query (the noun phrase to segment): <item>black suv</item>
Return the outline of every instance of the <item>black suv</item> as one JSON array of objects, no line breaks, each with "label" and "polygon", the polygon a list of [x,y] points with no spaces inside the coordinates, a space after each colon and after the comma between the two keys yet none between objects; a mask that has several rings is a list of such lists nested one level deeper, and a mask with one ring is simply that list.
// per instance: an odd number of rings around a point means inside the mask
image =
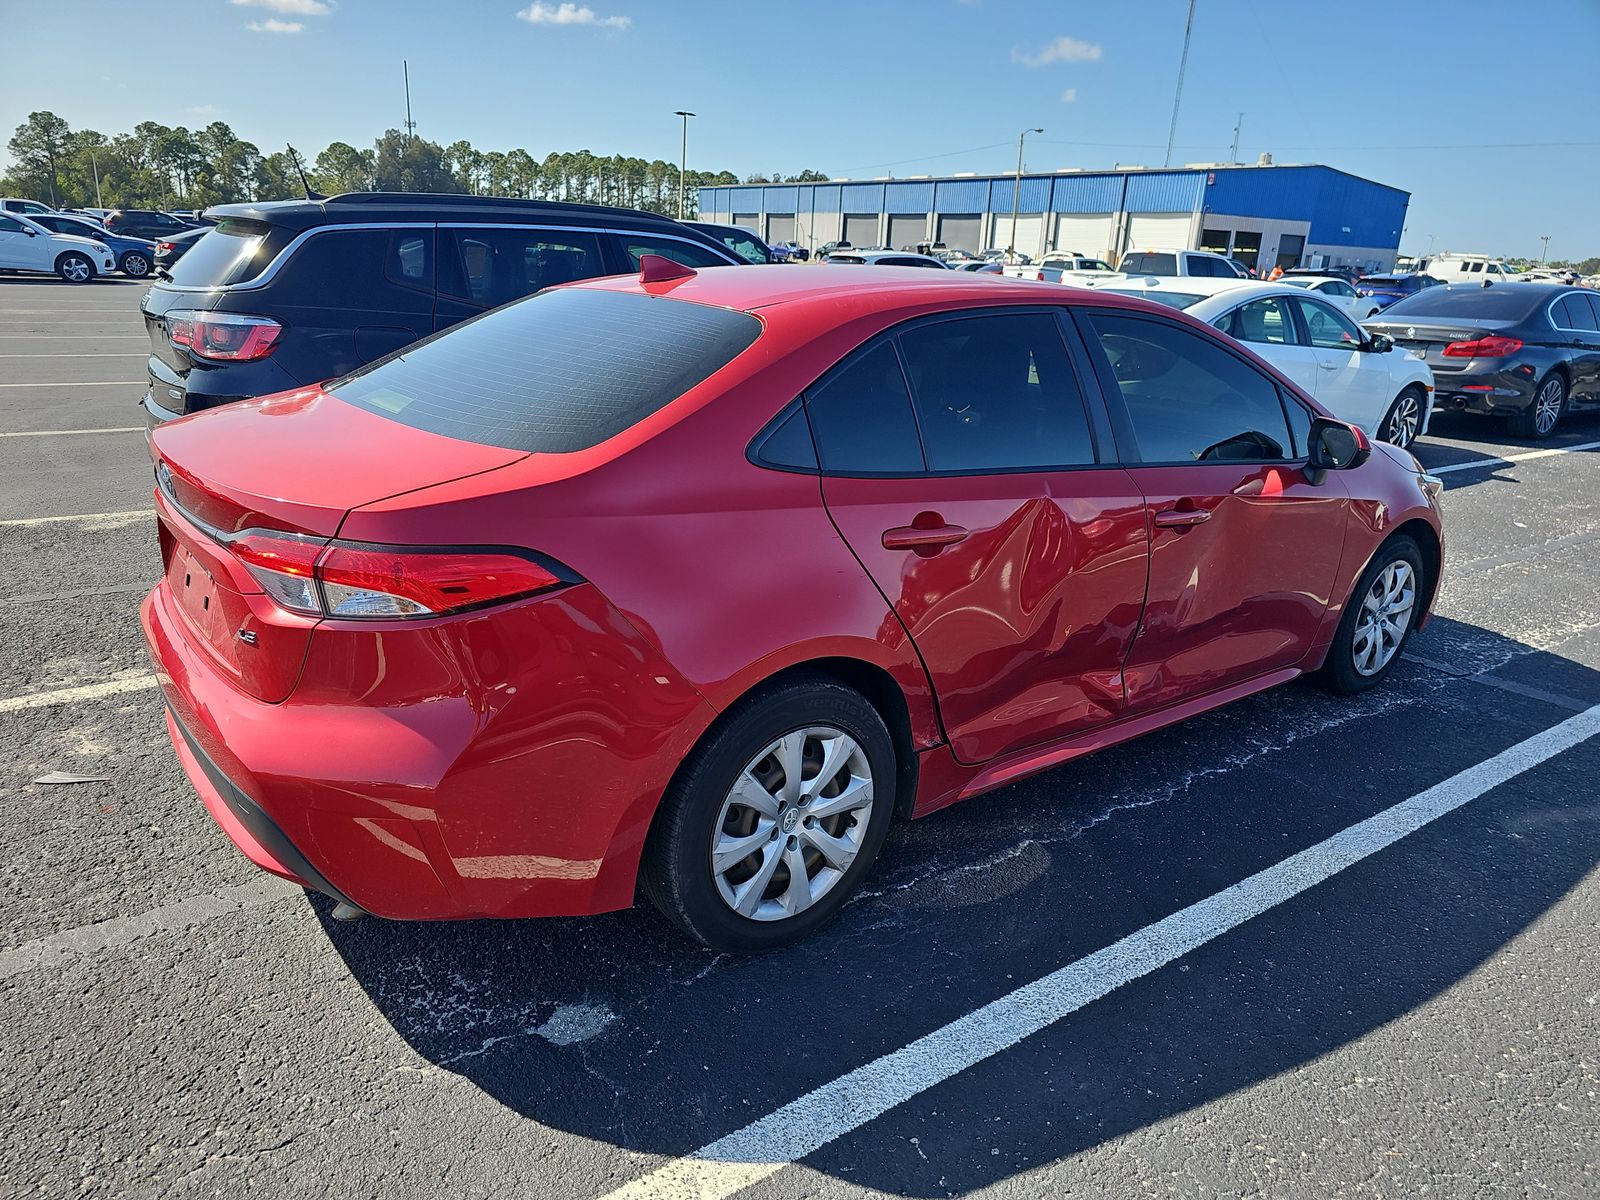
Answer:
[{"label": "black suv", "polygon": [[122,209],[109,211],[104,222],[107,231],[122,236],[139,238],[152,241],[171,236],[195,228],[200,222],[182,220],[167,213],[155,210]]},{"label": "black suv", "polygon": [[640,255],[657,254],[696,268],[741,263],[721,242],[677,221],[638,211],[587,205],[465,196],[356,192],[327,199],[218,206],[206,212],[219,223],[172,267],[170,279],[154,285],[140,303],[153,350],[148,361],[150,388],[142,401],[148,425],[228,402],[306,386],[340,376],[440,330],[551,285],[638,270]]}]

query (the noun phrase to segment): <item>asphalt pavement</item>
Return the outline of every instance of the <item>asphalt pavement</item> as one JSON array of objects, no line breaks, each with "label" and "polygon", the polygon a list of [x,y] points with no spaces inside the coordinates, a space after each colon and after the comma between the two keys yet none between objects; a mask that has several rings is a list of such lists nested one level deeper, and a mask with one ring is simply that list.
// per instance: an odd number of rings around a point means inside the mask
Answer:
[{"label": "asphalt pavement", "polygon": [[[1596,1196],[1600,1176],[1600,417],[1576,417],[1549,443],[1516,442],[1498,425],[1464,415],[1439,417],[1418,457],[1444,472],[1447,572],[1436,618],[1383,689],[1351,701],[1296,683],[895,830],[865,890],[820,937],[763,958],[736,961],[687,944],[646,906],[598,918],[509,923],[333,924],[327,903],[255,871],[214,826],[175,764],[141,642],[135,605],[160,574],[141,421],[143,285],[108,280],[80,287],[0,277],[0,1062],[0,1195],[63,1197],[645,1197]],[[55,786],[32,782],[55,770],[104,780]]]}]

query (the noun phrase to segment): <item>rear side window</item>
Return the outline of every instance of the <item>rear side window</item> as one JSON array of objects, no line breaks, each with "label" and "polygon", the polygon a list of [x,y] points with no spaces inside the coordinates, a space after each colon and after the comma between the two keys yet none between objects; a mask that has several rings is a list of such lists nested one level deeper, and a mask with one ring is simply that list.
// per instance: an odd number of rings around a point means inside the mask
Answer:
[{"label": "rear side window", "polygon": [[464,441],[529,452],[568,453],[595,446],[665,407],[746,350],[760,333],[760,321],[748,314],[660,297],[576,289],[558,289],[490,313],[431,337],[331,385],[329,391],[345,402],[409,426]]},{"label": "rear side window", "polygon": [[1225,316],[1218,324],[1223,331],[1240,341],[1266,344],[1295,345],[1299,340],[1286,297],[1266,297],[1241,306]]},{"label": "rear side window", "polygon": [[728,260],[709,248],[695,243],[666,238],[659,238],[637,234],[623,234],[623,241],[633,267],[637,270],[642,255],[651,254],[663,257],[692,268],[699,268],[729,265]]},{"label": "rear side window", "polygon": [[1176,255],[1169,253],[1136,253],[1126,255],[1121,265],[1122,272],[1129,274],[1147,274],[1173,276],[1178,274]]},{"label": "rear side window", "polygon": [[822,469],[831,473],[913,475],[924,471],[924,460],[905,380],[892,342],[886,339],[843,363],[807,392],[805,402]]},{"label": "rear side window", "polygon": [[1205,336],[1163,321],[1088,311],[1086,315],[1115,378],[1144,462],[1169,464],[1287,460],[1293,453],[1290,432],[1274,382]]},{"label": "rear side window", "polygon": [[249,281],[259,275],[270,257],[266,243],[272,226],[262,222],[237,218],[225,218],[205,235],[195,240],[188,250],[169,270],[172,284],[189,287],[221,287]]},{"label": "rear side window", "polygon": [[441,229],[440,242],[449,249],[450,271],[441,274],[440,290],[484,308],[497,307],[546,288],[606,274],[596,234],[538,229]]},{"label": "rear side window", "polygon": [[1579,331],[1600,331],[1595,318],[1595,314],[1584,296],[1576,293],[1560,298],[1552,307],[1551,314],[1555,325],[1560,328]]},{"label": "rear side window", "polygon": [[931,471],[1002,471],[1094,463],[1094,452],[1082,396],[1055,319],[1044,313],[1020,313],[939,321],[911,328],[899,336],[906,369],[910,378],[928,466]]}]

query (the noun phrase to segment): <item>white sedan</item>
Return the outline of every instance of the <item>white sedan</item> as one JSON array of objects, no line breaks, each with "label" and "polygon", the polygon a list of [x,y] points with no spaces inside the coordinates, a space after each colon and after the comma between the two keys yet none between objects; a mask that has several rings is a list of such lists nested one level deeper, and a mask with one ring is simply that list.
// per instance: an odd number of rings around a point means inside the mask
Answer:
[{"label": "white sedan", "polygon": [[1327,300],[1358,322],[1363,321],[1382,310],[1382,305],[1371,297],[1362,296],[1344,279],[1331,276],[1285,276],[1279,281],[1283,284],[1309,290]]},{"label": "white sedan", "polygon": [[116,257],[106,245],[92,238],[55,233],[18,214],[0,212],[0,269],[59,275],[67,283],[87,283],[98,274],[116,271]]},{"label": "white sedan", "polygon": [[1395,349],[1389,339],[1368,336],[1344,313],[1313,292],[1279,283],[1248,283],[1202,294],[1194,285],[1205,281],[1174,277],[1169,285],[1103,288],[1174,306],[1234,337],[1279,370],[1338,418],[1357,424],[1372,437],[1407,449],[1428,430],[1434,384],[1432,371],[1417,355]]}]

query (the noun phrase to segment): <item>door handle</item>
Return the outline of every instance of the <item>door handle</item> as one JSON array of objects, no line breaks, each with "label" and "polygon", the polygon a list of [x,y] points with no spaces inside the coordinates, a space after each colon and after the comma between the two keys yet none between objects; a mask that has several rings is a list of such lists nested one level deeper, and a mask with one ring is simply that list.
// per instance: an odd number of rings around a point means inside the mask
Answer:
[{"label": "door handle", "polygon": [[1321,370],[1328,371],[1335,371],[1339,369],[1339,364],[1326,362],[1322,362],[1318,364]]},{"label": "door handle", "polygon": [[936,525],[930,524],[926,526],[913,525],[889,529],[882,534],[882,545],[886,550],[932,550],[960,542],[969,536],[969,531],[963,527],[941,523]]},{"label": "door handle", "polygon": [[1156,513],[1153,519],[1155,526],[1162,528],[1185,528],[1202,524],[1210,520],[1211,514],[1209,510],[1198,509],[1186,510],[1170,509]]}]

